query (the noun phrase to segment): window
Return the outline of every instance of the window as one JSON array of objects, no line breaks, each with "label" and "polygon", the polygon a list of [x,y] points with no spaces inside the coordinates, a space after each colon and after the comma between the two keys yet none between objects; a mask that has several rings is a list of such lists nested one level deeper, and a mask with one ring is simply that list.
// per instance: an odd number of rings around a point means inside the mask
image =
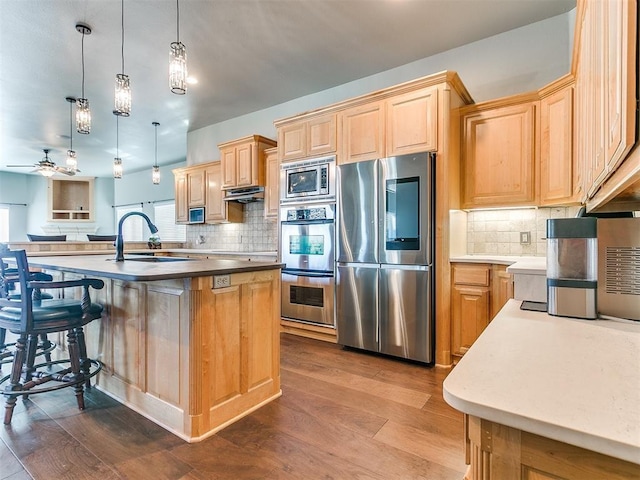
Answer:
[{"label": "window", "polygon": [[0,207],[0,242],[9,242],[9,208],[5,207]]},{"label": "window", "polygon": [[[126,241],[147,241],[148,237],[151,235],[150,232],[145,232],[144,228],[147,228],[146,223],[142,217],[138,216],[131,216],[123,223],[122,228],[123,239]],[[127,213],[141,210],[140,206],[121,207],[116,207],[116,226],[115,230],[117,233],[117,227],[120,220]]]},{"label": "window", "polygon": [[154,204],[154,223],[157,227],[159,231],[158,233],[161,241],[167,241],[186,242],[186,225],[179,225],[175,223],[175,202],[171,202],[169,203],[160,203]]}]

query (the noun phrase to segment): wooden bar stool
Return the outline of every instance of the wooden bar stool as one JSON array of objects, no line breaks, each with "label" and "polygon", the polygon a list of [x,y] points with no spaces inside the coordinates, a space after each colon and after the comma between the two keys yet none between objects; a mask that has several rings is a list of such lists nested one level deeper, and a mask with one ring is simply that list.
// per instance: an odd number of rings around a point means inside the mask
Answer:
[{"label": "wooden bar stool", "polygon": [[[83,326],[96,319],[101,318],[102,306],[91,302],[89,288],[102,289],[105,283],[99,279],[85,279],[55,282],[31,280],[26,254],[24,250],[0,250],[0,261],[16,267],[16,277],[11,277],[10,281],[18,284],[21,294],[19,300],[9,298],[7,291],[7,279],[0,276],[0,327],[17,335],[10,374],[0,379],[0,386],[3,395],[7,397],[4,424],[10,424],[17,397],[41,393],[68,387],[74,388],[79,410],[84,410],[84,385],[103,368],[99,361],[87,357]],[[35,365],[36,352],[40,334],[66,332],[69,358],[61,360],[47,361]],[[34,302],[32,296],[34,289],[61,289],[82,286],[82,296],[81,300],[69,299],[56,299]]]}]

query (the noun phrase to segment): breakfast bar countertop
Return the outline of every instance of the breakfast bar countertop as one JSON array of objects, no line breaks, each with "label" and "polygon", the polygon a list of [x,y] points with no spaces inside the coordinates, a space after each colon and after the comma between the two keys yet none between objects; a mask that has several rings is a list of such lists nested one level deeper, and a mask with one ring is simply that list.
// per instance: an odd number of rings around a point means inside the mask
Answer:
[{"label": "breakfast bar countertop", "polygon": [[445,380],[443,386],[445,400],[456,409],[470,415],[631,462],[640,465],[640,322],[597,320],[593,321],[551,316],[545,313],[519,310],[520,302],[511,299],[484,331]]},{"label": "breakfast bar countertop", "polygon": [[270,262],[247,261],[230,259],[207,259],[168,257],[157,257],[145,255],[125,255],[129,259],[122,262],[114,262],[114,254],[106,255],[97,255],[48,256],[44,257],[29,255],[29,264],[33,267],[104,277],[128,281],[150,281],[214,275],[221,275],[244,272],[275,269],[280,268],[281,264]]}]

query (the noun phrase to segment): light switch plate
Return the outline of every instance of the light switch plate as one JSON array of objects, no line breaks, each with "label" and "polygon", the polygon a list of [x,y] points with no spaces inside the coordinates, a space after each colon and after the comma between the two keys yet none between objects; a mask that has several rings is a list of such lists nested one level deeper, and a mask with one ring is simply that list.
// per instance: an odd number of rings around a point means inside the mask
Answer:
[{"label": "light switch plate", "polygon": [[219,276],[214,276],[214,282],[213,289],[218,288],[229,287],[230,285],[230,275],[217,275]]},{"label": "light switch plate", "polygon": [[529,245],[531,242],[531,232],[527,231],[525,232],[520,232],[520,244],[527,245]]}]

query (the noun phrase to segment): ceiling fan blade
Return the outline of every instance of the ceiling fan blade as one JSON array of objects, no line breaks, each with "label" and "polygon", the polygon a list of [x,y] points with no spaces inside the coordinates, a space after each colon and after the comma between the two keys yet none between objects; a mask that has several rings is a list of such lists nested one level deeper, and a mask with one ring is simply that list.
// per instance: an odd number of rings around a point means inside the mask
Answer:
[{"label": "ceiling fan blade", "polygon": [[30,164],[26,165],[28,164],[19,165],[15,164],[17,165],[6,165],[6,167],[21,167],[19,168],[26,167],[36,167],[39,165]]},{"label": "ceiling fan blade", "polygon": [[54,168],[56,172],[64,174],[70,176],[74,176],[80,170],[70,169],[66,167],[56,166]]}]

